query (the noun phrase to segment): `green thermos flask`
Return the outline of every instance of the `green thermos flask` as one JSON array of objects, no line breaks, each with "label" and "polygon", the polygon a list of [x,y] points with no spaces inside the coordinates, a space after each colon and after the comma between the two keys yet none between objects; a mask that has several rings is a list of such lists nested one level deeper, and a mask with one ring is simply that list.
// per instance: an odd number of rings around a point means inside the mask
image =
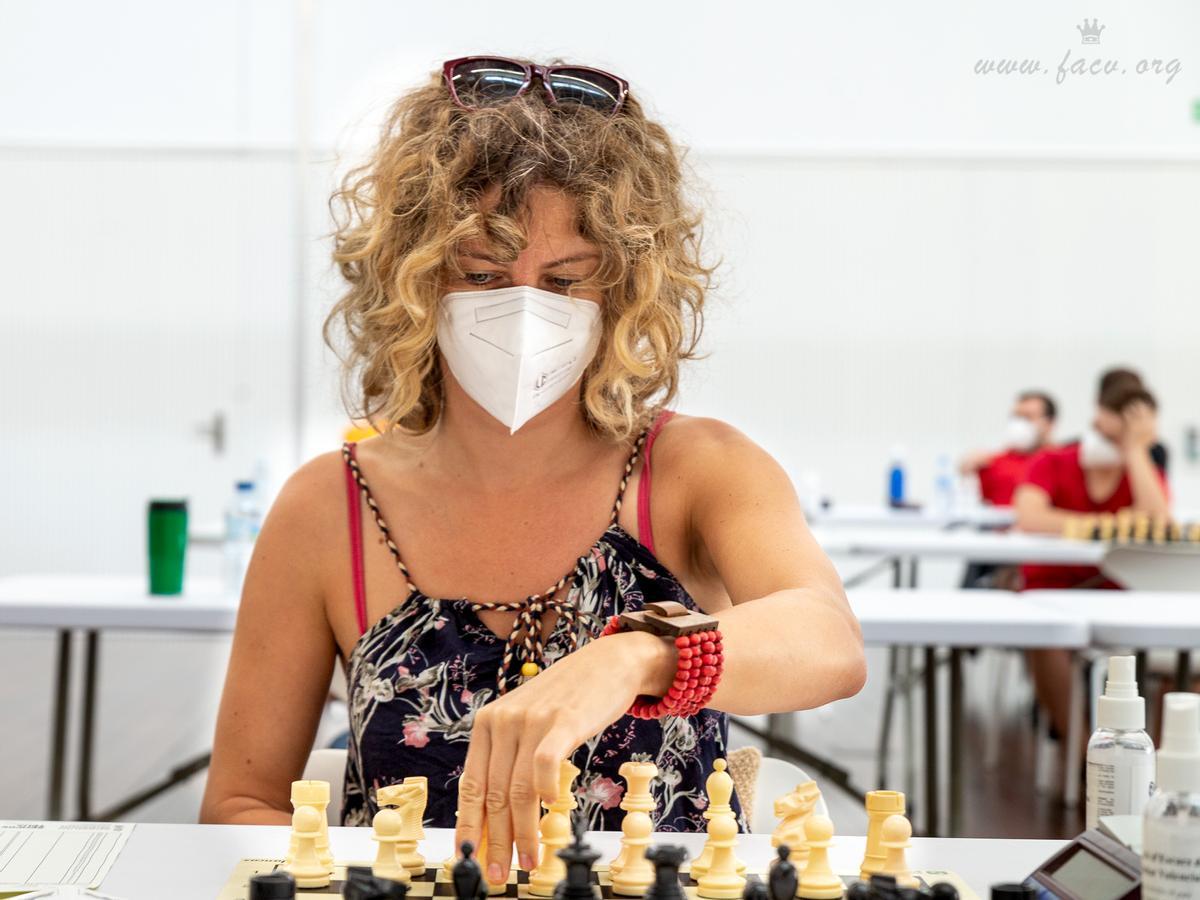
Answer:
[{"label": "green thermos flask", "polygon": [[182,593],[185,557],[188,535],[188,513],[186,500],[151,500],[148,509],[148,534],[149,588],[152,595],[177,595]]}]

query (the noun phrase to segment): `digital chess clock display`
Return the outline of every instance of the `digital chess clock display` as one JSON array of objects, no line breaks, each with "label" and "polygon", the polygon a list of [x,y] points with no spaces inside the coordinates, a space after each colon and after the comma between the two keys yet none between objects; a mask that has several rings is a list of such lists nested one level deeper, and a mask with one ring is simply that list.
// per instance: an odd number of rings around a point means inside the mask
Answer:
[{"label": "digital chess clock display", "polygon": [[1092,830],[1081,835],[1067,847],[1045,863],[1026,880],[1026,884],[1035,888],[1039,900],[1126,900],[1140,895],[1140,868],[1137,857],[1126,848],[1097,831]]}]

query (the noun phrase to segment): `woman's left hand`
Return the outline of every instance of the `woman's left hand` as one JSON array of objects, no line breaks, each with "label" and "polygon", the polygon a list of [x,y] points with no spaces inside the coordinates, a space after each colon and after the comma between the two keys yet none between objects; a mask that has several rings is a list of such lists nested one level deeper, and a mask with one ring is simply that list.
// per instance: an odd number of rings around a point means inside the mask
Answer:
[{"label": "woman's left hand", "polygon": [[555,662],[530,680],[476,711],[465,767],[459,782],[455,846],[467,839],[478,847],[483,823],[487,818],[486,879],[497,884],[507,879],[514,842],[520,866],[528,871],[536,865],[539,847],[540,799],[548,804],[556,798],[560,765],[576,748],[624,715],[640,693],[660,697],[671,684],[675,664],[674,647],[669,641],[642,632],[623,632],[593,641]]}]

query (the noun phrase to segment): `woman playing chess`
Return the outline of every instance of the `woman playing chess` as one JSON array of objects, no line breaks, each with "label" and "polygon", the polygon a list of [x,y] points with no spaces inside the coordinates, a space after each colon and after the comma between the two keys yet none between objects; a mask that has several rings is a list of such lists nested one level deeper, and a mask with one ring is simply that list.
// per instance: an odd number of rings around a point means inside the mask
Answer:
[{"label": "woman playing chess", "polygon": [[489,881],[505,877],[514,843],[523,867],[536,856],[540,799],[555,799],[561,759],[579,768],[574,793],[591,828],[620,827],[621,765],[634,758],[656,763],[653,821],[657,830],[703,830],[704,781],[727,747],[727,716],[812,708],[858,692],[866,676],[860,634],[834,569],[810,535],[788,477],[769,455],[727,423],[672,413],[682,363],[694,356],[711,271],[700,255],[700,216],[686,199],[681,151],[619,77],[596,69],[474,57],[455,61],[394,104],[371,158],[347,176],[334,198],[340,211],[333,255],[347,284],[327,323],[327,337],[342,351],[358,409],[382,434],[315,458],[289,478],[263,528],[247,575],[202,814],[207,822],[286,823],[290,783],[304,767],[337,659],[348,674],[350,733],[343,816],[346,824],[367,824],[376,810],[375,790],[410,776],[428,777],[427,825],[458,828],[458,838],[477,841],[486,822]]}]

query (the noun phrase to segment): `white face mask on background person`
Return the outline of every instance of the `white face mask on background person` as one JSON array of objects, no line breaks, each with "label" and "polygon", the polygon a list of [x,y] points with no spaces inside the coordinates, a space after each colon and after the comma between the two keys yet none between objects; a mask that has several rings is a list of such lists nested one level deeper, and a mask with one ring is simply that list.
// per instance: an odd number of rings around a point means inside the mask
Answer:
[{"label": "white face mask on background person", "polygon": [[522,285],[488,290],[446,293],[440,305],[437,339],[448,366],[464,391],[513,433],[568,392],[593,360],[602,334],[599,304]]},{"label": "white face mask on background person", "polygon": [[1037,427],[1031,421],[1021,416],[1014,415],[1008,420],[1005,430],[1005,446],[1018,451],[1027,452],[1035,449],[1038,443]]},{"label": "white face mask on background person", "polygon": [[1079,458],[1081,467],[1087,468],[1114,467],[1123,464],[1123,458],[1119,447],[1100,433],[1093,427],[1089,427],[1083,434],[1080,443]]}]

